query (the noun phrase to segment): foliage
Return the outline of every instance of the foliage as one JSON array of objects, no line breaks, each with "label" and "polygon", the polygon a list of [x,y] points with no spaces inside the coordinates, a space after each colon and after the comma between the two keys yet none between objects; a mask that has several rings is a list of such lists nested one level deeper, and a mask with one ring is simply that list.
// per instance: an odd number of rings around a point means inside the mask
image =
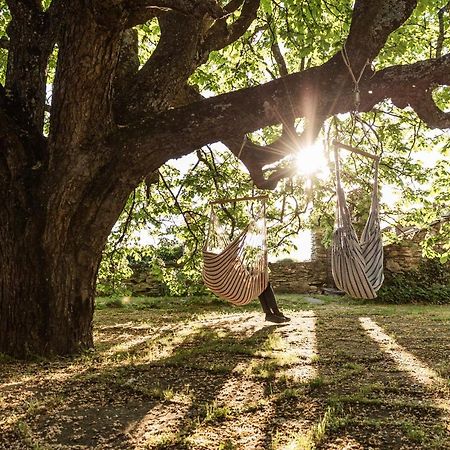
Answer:
[{"label": "foliage", "polygon": [[[398,109],[389,102],[382,102],[371,112],[338,115],[325,122],[318,141],[324,145],[329,170],[324,174],[297,175],[280,183],[270,195],[267,213],[269,229],[269,252],[274,256],[294,250],[298,247],[297,234],[303,228],[320,229],[326,242],[330,242],[334,219],[334,183],[332,150],[329,144],[334,138],[382,156],[379,178],[381,186],[381,213],[383,225],[394,229],[425,228],[450,211],[450,184],[448,155],[450,150],[449,132],[428,130],[411,109]],[[234,156],[219,144],[199,150],[184,163],[171,163],[161,168],[156,182],[138,187],[130,198],[109,239],[100,271],[99,290],[104,293],[127,292],[121,281],[131,273],[130,264],[147,264],[152,273],[167,284],[169,293],[180,295],[199,292],[201,253],[208,222],[208,202],[216,198],[260,194],[253,186],[245,168]],[[190,83],[203,96],[211,96],[258,84],[280,76],[280,66],[277,62],[274,47],[278,48],[289,73],[306,69],[325,62],[341,47],[350,25],[353,3],[347,0],[298,2],[291,0],[280,2],[264,0],[258,12],[258,16],[241,39],[219,51],[213,52],[206,63],[199,67],[190,78]],[[435,0],[428,2],[422,0],[405,25],[392,34],[372,66],[376,71],[393,64],[413,62],[436,55],[439,30],[438,11],[446,2]],[[369,211],[373,172],[373,166],[365,159],[341,152],[343,182],[356,230],[361,232]],[[157,44],[160,34],[157,19],[138,27],[140,59],[142,63],[150,56]],[[435,246],[448,238],[448,230],[444,226],[439,232],[426,237],[423,243],[424,253],[428,256],[446,261],[450,254],[449,245]],[[231,233],[242,227],[247,219],[243,204],[230,204],[222,208],[222,218],[227,219]],[[279,136],[281,127],[276,125],[251,134],[251,139],[260,144],[270,143]],[[432,95],[444,111],[450,103],[450,89],[437,86]],[[182,248],[175,265],[166,263],[160,253]],[[444,35],[441,52],[449,51],[449,37]],[[151,245],[143,245],[139,237],[145,234],[151,236]],[[295,123],[299,133],[305,128],[305,122],[301,120]],[[394,233],[385,233],[386,242],[396,239]],[[444,28],[449,26],[448,14],[443,14]],[[161,240],[166,237],[176,242],[175,246]]]},{"label": "foliage", "polygon": [[398,304],[407,303],[450,304],[450,267],[440,263],[439,259],[425,259],[416,270],[401,274],[395,274],[390,276],[378,293],[378,300],[385,302]]}]

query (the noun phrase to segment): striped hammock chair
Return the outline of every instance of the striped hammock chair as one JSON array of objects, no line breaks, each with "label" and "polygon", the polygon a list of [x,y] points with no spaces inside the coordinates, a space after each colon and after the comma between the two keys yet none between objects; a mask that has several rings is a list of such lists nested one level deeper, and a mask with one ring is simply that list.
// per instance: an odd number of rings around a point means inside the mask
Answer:
[{"label": "striped hammock chair", "polygon": [[[268,280],[267,247],[266,240],[265,201],[264,200],[256,217],[252,218],[240,234],[231,241],[224,229],[220,224],[212,203],[208,235],[203,250],[203,269],[202,274],[205,285],[218,296],[238,306],[247,304],[260,295],[267,288]],[[261,197],[235,199],[235,201],[246,199],[260,199]]]},{"label": "striped hammock chair", "polygon": [[[380,288],[384,280],[383,265],[383,249],[379,218],[378,187],[378,170],[379,158],[361,151],[356,152],[373,158],[375,162],[374,175],[374,181],[369,216],[359,241],[351,222],[350,213],[346,203],[344,191],[341,185],[338,149],[335,144],[337,202],[335,228],[332,241],[332,273],[335,283],[338,288],[354,298],[369,299],[376,298],[376,293]],[[340,145],[351,151],[355,151],[348,146]]]}]

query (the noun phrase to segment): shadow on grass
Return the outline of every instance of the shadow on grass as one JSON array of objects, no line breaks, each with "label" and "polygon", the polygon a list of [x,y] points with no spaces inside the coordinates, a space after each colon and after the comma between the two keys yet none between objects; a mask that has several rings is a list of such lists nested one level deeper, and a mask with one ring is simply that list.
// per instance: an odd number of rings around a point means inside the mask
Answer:
[{"label": "shadow on grass", "polygon": [[[165,309],[161,300],[156,308],[144,308],[137,310],[130,306],[100,310],[98,318],[106,320],[96,327],[111,334],[111,340],[101,349],[74,360],[48,363],[44,380],[41,366],[34,366],[35,384],[24,377],[28,397],[24,396],[17,408],[7,404],[8,398],[15,399],[6,392],[2,405],[10,413],[11,427],[2,437],[8,448],[52,448],[59,445],[63,448],[95,448],[133,449],[139,445],[151,449],[173,449],[252,448],[280,449],[291,442],[291,448],[301,449],[351,445],[375,448],[443,449],[448,435],[443,424],[445,420],[441,410],[432,407],[432,395],[401,372],[359,326],[358,315],[362,309],[332,303],[316,306],[298,301],[298,296],[281,296],[280,305],[291,311],[314,310],[317,320],[316,330],[317,354],[310,362],[317,370],[315,377],[305,382],[294,382],[279,376],[283,368],[262,353],[266,347],[274,346],[288,327],[266,326],[248,312],[260,309],[258,304],[240,310],[224,305],[213,319],[207,315],[197,320],[207,309],[198,301],[187,304],[181,313],[174,314],[177,299]],[[237,432],[257,436],[244,447],[235,440]],[[231,406],[244,389],[249,391],[244,408]],[[219,439],[213,446],[207,435],[213,435]],[[185,331],[195,318],[197,326]],[[235,424],[243,427],[240,431],[232,431]]]}]

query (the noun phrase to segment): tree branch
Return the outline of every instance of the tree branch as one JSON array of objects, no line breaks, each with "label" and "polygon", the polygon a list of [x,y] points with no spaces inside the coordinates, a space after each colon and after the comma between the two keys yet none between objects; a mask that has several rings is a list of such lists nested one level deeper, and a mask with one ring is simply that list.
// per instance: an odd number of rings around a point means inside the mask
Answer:
[{"label": "tree branch", "polygon": [[[255,20],[260,3],[260,0],[245,0],[243,4],[241,13],[238,19],[230,25],[228,25],[225,18],[216,21],[206,34],[204,43],[202,49],[202,53],[207,56],[211,51],[220,50],[238,39],[245,33],[253,21]],[[232,2],[228,5],[230,11],[236,7],[236,3]]]},{"label": "tree branch", "polygon": [[394,104],[400,108],[411,106],[422,120],[431,128],[449,128],[449,114],[442,111],[437,107],[432,98],[432,91],[437,85],[450,86],[450,54],[441,57],[418,62],[414,64],[390,67],[376,73],[370,81],[363,84],[362,89],[367,93],[371,91],[370,95],[365,95],[360,107],[362,111],[369,111],[375,103],[379,103],[384,98],[391,98]]},{"label": "tree branch", "polygon": [[346,49],[349,56],[350,63],[355,73],[359,73],[366,63],[367,60],[372,61],[379,53],[384,46],[390,34],[397,29],[409,18],[416,6],[418,0],[380,0],[376,1],[370,0],[356,0],[353,12],[351,25],[348,38],[346,42]]},{"label": "tree branch", "polygon": [[144,113],[157,112],[167,109],[170,105],[172,100],[197,66],[196,60],[201,39],[202,20],[197,18],[173,13],[167,13],[159,19],[161,31],[161,36],[157,46],[150,58],[134,77],[130,77],[115,100],[114,110],[116,119],[123,124],[142,117]]},{"label": "tree branch", "polygon": [[4,49],[8,49],[9,47],[10,42],[8,38],[4,36],[3,36],[1,37],[0,38],[0,48]]},{"label": "tree branch", "polygon": [[445,36],[444,13],[450,11],[450,0],[446,5],[439,9],[438,13],[439,29],[439,33],[436,45],[436,57],[438,58],[442,56],[442,50],[444,42]]},{"label": "tree branch", "polygon": [[[142,177],[141,171],[148,172],[149,167],[154,168],[172,158],[181,156],[212,142],[229,140],[266,126],[282,123],[293,114],[297,117],[319,117],[317,124],[323,119],[339,113],[344,113],[353,110],[353,87],[351,83],[343,84],[342,79],[347,69],[336,62],[341,60],[337,57],[321,66],[281,78],[259,86],[248,88],[204,100],[165,112],[152,117],[136,126],[126,126],[109,138],[104,144],[122,149],[123,158],[123,170],[130,171],[130,176]],[[415,105],[418,90],[433,85],[450,85],[450,55],[437,59],[433,59],[406,66],[394,66],[380,71],[371,78],[367,77],[361,84],[361,111],[368,111],[383,100],[391,98],[399,106]],[[248,157],[257,160],[259,164],[272,161],[273,153],[260,154],[253,151],[249,143]],[[133,149],[140,149],[136,153]]]},{"label": "tree branch", "polygon": [[115,26],[121,20],[126,28],[130,28],[136,25],[144,23],[155,17],[159,17],[168,12],[173,12],[191,17],[202,18],[206,15],[214,19],[222,18],[226,13],[220,6],[216,0],[106,0],[94,0],[93,9],[100,23],[107,26]]},{"label": "tree branch", "polygon": [[20,1],[8,0],[8,6],[11,12],[12,18],[8,27],[9,41],[2,37],[2,41],[8,49],[8,59],[5,88],[12,104],[14,104],[19,116],[24,119],[22,125],[31,123],[40,133],[43,127],[45,100],[45,86],[47,62],[53,46],[53,40],[50,34],[49,19],[48,14],[42,11],[40,1],[29,0]]}]

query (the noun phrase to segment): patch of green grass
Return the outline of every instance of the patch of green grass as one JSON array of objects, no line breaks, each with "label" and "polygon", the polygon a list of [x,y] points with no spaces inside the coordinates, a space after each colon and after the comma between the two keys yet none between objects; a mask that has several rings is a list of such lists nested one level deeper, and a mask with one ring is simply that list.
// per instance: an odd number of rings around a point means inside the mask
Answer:
[{"label": "patch of green grass", "polygon": [[408,421],[406,421],[401,424],[401,428],[405,433],[408,438],[412,441],[416,443],[422,443],[425,441],[426,437],[426,432],[417,425],[412,422]]},{"label": "patch of green grass", "polygon": [[27,448],[31,450],[51,450],[48,446],[41,444],[39,440],[34,438],[33,434],[29,426],[25,421],[19,421],[15,423],[15,428],[17,433],[26,445]]},{"label": "patch of green grass", "polygon": [[359,388],[359,392],[362,396],[366,396],[370,394],[377,393],[384,393],[384,386],[383,384],[379,382],[375,382],[375,383],[364,384]]},{"label": "patch of green grass", "polygon": [[221,442],[219,443],[218,450],[234,450],[238,449],[238,446],[235,444],[229,439],[225,440],[227,441]]},{"label": "patch of green grass", "polygon": [[275,450],[287,448],[290,450],[315,450],[319,444],[325,440],[326,436],[330,431],[334,431],[342,426],[344,420],[341,416],[340,408],[331,407],[327,407],[325,413],[321,416],[316,424],[307,432],[300,432],[294,433],[289,436],[287,445],[280,445],[281,437],[277,435],[272,444],[272,449]]},{"label": "patch of green grass", "polygon": [[302,397],[304,393],[301,389],[297,388],[287,388],[280,392],[278,396],[279,400],[285,400]]},{"label": "patch of green grass", "polygon": [[282,435],[276,435],[272,442],[271,450],[281,450],[287,448],[290,450],[314,450],[316,447],[313,440],[312,436],[310,432],[305,433],[303,432],[297,432],[291,434],[288,438],[288,444],[283,446],[282,441]]},{"label": "patch of green grass", "polygon": [[162,433],[159,433],[150,437],[146,441],[144,445],[144,449],[149,450],[163,450],[170,446],[172,447],[176,445],[180,445],[184,443],[185,439],[184,435],[179,432],[175,433],[176,432],[166,432]]},{"label": "patch of green grass", "polygon": [[306,383],[312,390],[318,389],[327,384],[327,382],[325,378],[319,375],[307,381]]},{"label": "patch of green grass", "polygon": [[265,360],[260,362],[255,362],[251,364],[250,369],[251,374],[258,378],[265,379],[274,379],[279,369],[279,367],[275,360]]},{"label": "patch of green grass", "polygon": [[212,402],[204,405],[204,416],[203,423],[210,423],[219,421],[223,421],[232,415],[231,409],[225,406],[218,406],[216,402]]},{"label": "patch of green grass", "polygon": [[357,363],[351,362],[347,362],[342,365],[343,370],[344,369],[348,369],[355,372],[362,372],[364,369],[365,368],[361,365]]},{"label": "patch of green grass", "polygon": [[17,362],[15,361],[17,360],[12,357],[3,353],[0,353],[0,364],[6,363],[10,363]]},{"label": "patch of green grass", "polygon": [[381,398],[369,398],[365,396],[363,392],[359,392],[349,395],[336,395],[332,396],[328,399],[328,403],[335,406],[345,404],[345,403],[350,404],[354,403],[359,404],[376,405],[380,404],[384,404],[387,402]]}]

